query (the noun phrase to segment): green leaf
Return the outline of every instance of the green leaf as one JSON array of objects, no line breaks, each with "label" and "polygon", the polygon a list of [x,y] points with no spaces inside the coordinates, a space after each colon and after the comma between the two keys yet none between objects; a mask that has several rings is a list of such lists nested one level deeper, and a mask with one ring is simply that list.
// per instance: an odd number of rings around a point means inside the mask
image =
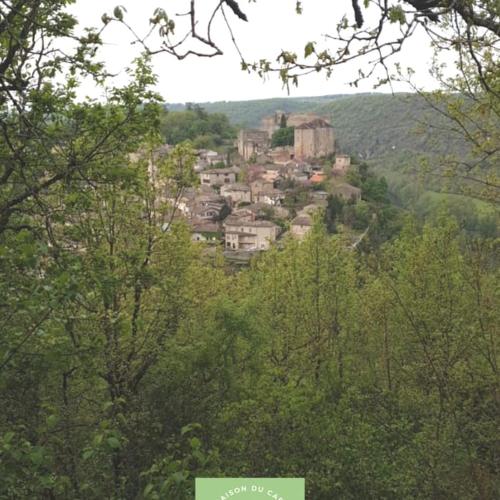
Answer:
[{"label": "green leaf", "polygon": [[113,13],[115,17],[116,18],[120,21],[123,21],[123,12],[126,12],[126,9],[122,6],[116,6],[114,9]]},{"label": "green leaf", "polygon": [[186,480],[186,473],[184,472],[177,472],[173,474],[171,478],[177,484],[179,484]]},{"label": "green leaf", "polygon": [[39,466],[41,465],[44,459],[44,452],[43,448],[39,447],[34,447],[29,456],[30,459],[34,465]]},{"label": "green leaf", "polygon": [[400,5],[392,7],[389,10],[389,14],[388,16],[391,23],[399,22],[400,24],[404,24],[406,21],[405,13]]},{"label": "green leaf", "polygon": [[201,446],[201,441],[196,437],[194,437],[190,439],[190,445],[192,449],[199,449]]},{"label": "green leaf", "polygon": [[305,47],[304,56],[306,58],[313,54],[315,49],[314,46],[314,42],[308,42]]},{"label": "green leaf", "polygon": [[107,440],[108,445],[113,449],[119,449],[121,446],[119,439],[113,436],[112,436],[107,439]]},{"label": "green leaf", "polygon": [[192,431],[196,429],[200,429],[201,428],[201,424],[197,423],[192,423],[182,427],[181,431],[181,435],[185,435],[187,433]]},{"label": "green leaf", "polygon": [[46,420],[47,425],[49,429],[50,429],[54,428],[57,423],[58,419],[57,415],[51,414]]}]

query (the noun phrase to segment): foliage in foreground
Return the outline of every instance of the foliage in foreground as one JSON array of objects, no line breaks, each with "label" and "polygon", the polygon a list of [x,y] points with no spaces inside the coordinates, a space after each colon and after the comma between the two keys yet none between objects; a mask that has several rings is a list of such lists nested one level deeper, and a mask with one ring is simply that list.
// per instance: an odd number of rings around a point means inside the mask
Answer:
[{"label": "foliage in foreground", "polygon": [[[302,244],[289,239],[282,250],[274,249],[259,258],[249,270],[227,276],[218,261],[203,263],[181,225],[163,233],[148,222],[158,214],[150,186],[141,179],[139,162],[136,177],[123,184],[105,183],[99,190],[70,195],[73,225],[61,231],[57,256],[23,231],[14,240],[23,253],[5,250],[15,242],[3,239],[2,297],[10,301],[11,321],[3,321],[1,380],[1,497],[6,498],[191,498],[195,475],[258,476],[306,476],[309,498],[494,498],[498,493],[498,312],[497,265],[493,240],[465,240],[452,220],[444,217],[420,230],[409,221],[399,238],[367,256],[347,249],[344,243],[318,225]],[[30,311],[40,316],[42,306],[51,310],[21,346],[22,333],[35,326]],[[44,290],[23,287],[25,279]],[[71,240],[79,251],[62,244]],[[23,312],[14,309],[23,300]]]}]

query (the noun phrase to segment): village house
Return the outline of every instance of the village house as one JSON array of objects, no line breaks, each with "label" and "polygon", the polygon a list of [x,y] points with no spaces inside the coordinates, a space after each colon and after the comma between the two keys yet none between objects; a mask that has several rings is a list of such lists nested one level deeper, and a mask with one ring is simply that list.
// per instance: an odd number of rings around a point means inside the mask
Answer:
[{"label": "village house", "polygon": [[230,200],[232,205],[235,205],[239,203],[251,203],[252,201],[251,189],[248,185],[239,183],[229,184],[221,186],[220,193],[221,195]]},{"label": "village house", "polygon": [[361,198],[361,189],[346,183],[340,184],[333,187],[332,194],[339,197],[346,201],[351,201],[358,202]]},{"label": "village house", "polygon": [[254,156],[261,154],[266,153],[269,146],[269,138],[267,132],[253,129],[244,129],[239,131],[237,141],[238,153],[247,161]]},{"label": "village house", "polygon": [[309,215],[302,214],[296,217],[291,221],[290,231],[293,236],[299,239],[302,240],[311,229],[313,224],[312,219]]},{"label": "village house", "polygon": [[325,120],[319,118],[303,124],[295,128],[294,147],[295,158],[300,159],[325,157],[335,152],[335,141],[333,129],[331,125]]},{"label": "village house", "polygon": [[225,163],[224,158],[224,156],[220,154],[215,151],[203,149],[201,149],[197,151],[199,159],[206,161],[208,165],[213,165],[217,163]]},{"label": "village house", "polygon": [[351,163],[351,159],[349,155],[341,154],[337,154],[335,160],[333,168],[333,174],[339,176],[344,176],[348,171],[350,167]]},{"label": "village house", "polygon": [[237,219],[244,221],[254,221],[256,218],[257,210],[255,209],[255,205],[251,205],[236,209],[232,212],[231,219],[226,219],[226,220]]},{"label": "village house", "polygon": [[184,190],[183,194],[177,199],[172,195],[167,199],[173,205],[177,203],[176,209],[185,216],[189,216],[190,207],[194,202],[195,199],[198,194],[196,190],[192,188],[189,188]]},{"label": "village house", "polygon": [[281,190],[275,189],[270,189],[258,192],[252,200],[257,203],[262,203],[273,206],[278,206],[282,204],[285,198],[285,194]]},{"label": "village house", "polygon": [[250,182],[250,187],[252,196],[252,200],[255,201],[255,199],[260,192],[270,191],[274,189],[274,183],[270,181],[267,181],[261,178]]},{"label": "village house", "polygon": [[222,229],[219,223],[210,222],[202,221],[193,221],[191,225],[191,229],[192,233],[191,240],[198,242],[210,242],[215,243],[221,240],[223,235]]},{"label": "village house", "polygon": [[203,149],[199,149],[197,152],[197,158],[194,167],[195,172],[200,172],[218,163],[226,164],[225,157],[215,151]]},{"label": "village house", "polygon": [[278,235],[278,226],[269,221],[262,220],[250,221],[238,219],[231,217],[224,222],[225,236],[225,247],[229,250],[245,250],[249,251],[258,250],[265,250],[269,249],[271,244],[275,241]]},{"label": "village house", "polygon": [[204,194],[198,195],[187,205],[186,214],[189,218],[205,221],[214,221],[221,220],[230,213],[230,209],[225,198],[215,194]]},{"label": "village house", "polygon": [[289,210],[281,206],[271,206],[267,204],[261,203],[251,203],[253,204],[240,208],[233,211],[231,217],[234,215],[240,219],[245,217],[249,218],[247,220],[265,219],[269,217],[270,210],[276,218],[287,219],[290,215]]},{"label": "village house", "polygon": [[233,168],[222,168],[220,169],[216,169],[206,170],[200,173],[200,180],[202,185],[217,186],[221,186],[225,184],[231,184],[235,183],[236,179],[236,174]]}]

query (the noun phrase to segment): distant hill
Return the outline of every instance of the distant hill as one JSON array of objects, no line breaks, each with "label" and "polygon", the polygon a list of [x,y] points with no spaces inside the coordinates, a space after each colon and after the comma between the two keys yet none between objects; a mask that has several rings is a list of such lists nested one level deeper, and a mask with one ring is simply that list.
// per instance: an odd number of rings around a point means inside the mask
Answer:
[{"label": "distant hill", "polygon": [[[466,152],[465,145],[454,137],[442,131],[436,135],[435,131],[430,131],[424,124],[443,122],[436,112],[432,112],[422,98],[414,94],[373,94],[333,95],[317,97],[282,98],[247,101],[199,103],[208,113],[225,113],[233,125],[244,127],[257,127],[263,117],[273,114],[277,110],[288,112],[314,112],[329,118],[335,129],[339,150],[356,156],[365,160],[386,160],[391,163],[396,159],[412,158],[417,153],[441,154],[458,153],[462,154]],[[176,110],[185,109],[183,104],[170,104],[167,109]]]},{"label": "distant hill", "polygon": [[[260,123],[260,119],[273,113],[277,110],[281,110],[287,112],[302,112],[314,110],[318,108],[340,99],[351,97],[351,95],[343,94],[314,97],[276,98],[260,100],[238,101],[228,101],[197,103],[208,112],[213,113],[222,113],[226,114],[233,125],[248,128],[257,127]],[[167,104],[168,109],[175,111],[180,111],[186,108],[185,104]],[[361,96],[366,94],[356,94]]]}]

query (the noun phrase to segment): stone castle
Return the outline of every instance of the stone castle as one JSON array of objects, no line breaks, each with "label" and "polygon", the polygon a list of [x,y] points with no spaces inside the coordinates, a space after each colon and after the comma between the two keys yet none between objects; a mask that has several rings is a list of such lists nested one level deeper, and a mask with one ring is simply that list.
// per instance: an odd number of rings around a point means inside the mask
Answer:
[{"label": "stone castle", "polygon": [[333,129],[329,122],[325,119],[313,113],[292,113],[288,114],[282,111],[276,111],[274,115],[266,117],[261,120],[261,131],[265,131],[270,140],[274,132],[280,128],[283,122],[286,122],[286,126],[295,128],[294,147],[294,158],[300,160],[327,156],[335,152],[335,139]]},{"label": "stone castle", "polygon": [[310,159],[328,156],[335,152],[335,140],[333,128],[327,120],[313,113],[298,113],[286,114],[278,110],[274,115],[262,119],[260,129],[244,129],[239,131],[237,142],[238,153],[247,161],[256,156],[269,153],[271,138],[274,132],[279,129],[283,122],[286,121],[286,125],[295,128],[293,153],[288,156],[300,160]]}]

